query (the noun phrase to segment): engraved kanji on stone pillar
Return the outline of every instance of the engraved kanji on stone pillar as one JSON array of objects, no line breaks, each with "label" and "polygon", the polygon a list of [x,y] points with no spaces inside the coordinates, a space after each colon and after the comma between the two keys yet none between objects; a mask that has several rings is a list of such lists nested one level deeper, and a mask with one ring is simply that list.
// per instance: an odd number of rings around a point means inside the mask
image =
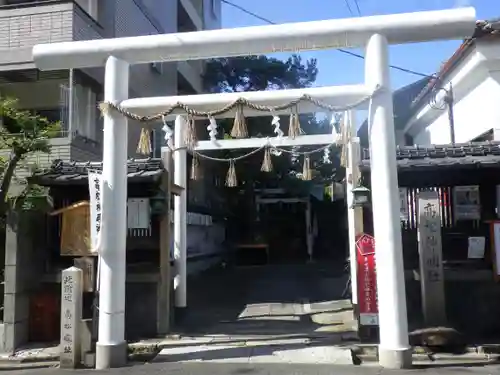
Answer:
[{"label": "engraved kanji on stone pillar", "polygon": [[71,267],[62,271],[61,286],[62,286],[61,305],[61,333],[60,356],[60,368],[74,368],[79,366],[81,357],[80,348],[80,330],[82,314],[82,285],[83,273],[81,269],[75,267]]}]

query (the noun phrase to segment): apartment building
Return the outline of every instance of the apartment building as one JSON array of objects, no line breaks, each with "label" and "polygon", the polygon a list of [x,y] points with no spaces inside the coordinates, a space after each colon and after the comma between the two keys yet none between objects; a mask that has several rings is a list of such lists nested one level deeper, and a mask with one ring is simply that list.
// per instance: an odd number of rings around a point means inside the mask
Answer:
[{"label": "apartment building", "polygon": [[[84,69],[49,72],[38,71],[32,60],[32,46],[41,43],[49,43],[182,32],[219,28],[221,20],[221,0],[0,0],[0,95],[16,97],[22,109],[32,110],[52,120],[59,120],[63,124],[60,137],[53,139],[52,154],[33,155],[32,163],[43,167],[58,159],[78,161],[97,161],[102,159],[102,119],[96,105],[103,97],[103,68]],[[202,89],[202,79],[203,61],[188,61],[188,62],[143,64],[131,67],[130,78],[130,97],[137,97],[199,93]],[[141,127],[130,124],[129,129],[129,155],[134,156]]]}]

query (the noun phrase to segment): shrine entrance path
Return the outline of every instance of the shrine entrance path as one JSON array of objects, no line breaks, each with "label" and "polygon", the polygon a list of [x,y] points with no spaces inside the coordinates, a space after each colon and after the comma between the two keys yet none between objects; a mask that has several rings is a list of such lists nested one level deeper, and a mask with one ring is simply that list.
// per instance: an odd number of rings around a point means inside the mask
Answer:
[{"label": "shrine entrance path", "polygon": [[253,266],[248,267],[220,268],[208,271],[188,281],[188,311],[178,328],[184,334],[192,335],[255,336],[291,335],[307,337],[323,337],[352,338],[355,333],[353,313],[351,303],[343,294],[347,281],[347,276],[343,270],[343,265],[319,264]]},{"label": "shrine entrance path", "polygon": [[330,364],[353,364],[353,356],[350,348],[357,338],[351,303],[342,297],[347,280],[342,270],[337,270],[327,265],[309,264],[301,265],[246,267],[212,270],[188,281],[188,311],[178,328],[181,337],[172,342],[165,343],[155,362],[263,363]]}]

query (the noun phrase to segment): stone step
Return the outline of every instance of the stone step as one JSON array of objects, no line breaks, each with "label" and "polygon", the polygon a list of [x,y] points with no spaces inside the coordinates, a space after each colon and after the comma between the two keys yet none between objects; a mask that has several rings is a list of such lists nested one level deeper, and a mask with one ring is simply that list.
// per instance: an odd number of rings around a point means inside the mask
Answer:
[{"label": "stone step", "polygon": [[164,347],[152,362],[163,362],[186,363],[192,362],[225,363],[236,363],[281,364],[285,363],[306,364],[337,364],[348,365],[353,364],[351,349],[344,347],[310,342],[308,339],[275,339],[277,340],[230,342],[205,343],[200,345]]}]

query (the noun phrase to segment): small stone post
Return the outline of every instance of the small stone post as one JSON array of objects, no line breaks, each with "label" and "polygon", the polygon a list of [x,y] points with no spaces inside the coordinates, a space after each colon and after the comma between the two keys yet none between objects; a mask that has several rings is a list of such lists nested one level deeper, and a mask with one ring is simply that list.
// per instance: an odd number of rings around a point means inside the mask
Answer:
[{"label": "small stone post", "polygon": [[61,312],[61,334],[60,357],[60,368],[76,368],[80,363],[81,358],[80,343],[81,339],[80,334],[82,314],[82,285],[83,273],[81,269],[75,267],[71,267],[62,271],[61,287],[62,285]]}]

